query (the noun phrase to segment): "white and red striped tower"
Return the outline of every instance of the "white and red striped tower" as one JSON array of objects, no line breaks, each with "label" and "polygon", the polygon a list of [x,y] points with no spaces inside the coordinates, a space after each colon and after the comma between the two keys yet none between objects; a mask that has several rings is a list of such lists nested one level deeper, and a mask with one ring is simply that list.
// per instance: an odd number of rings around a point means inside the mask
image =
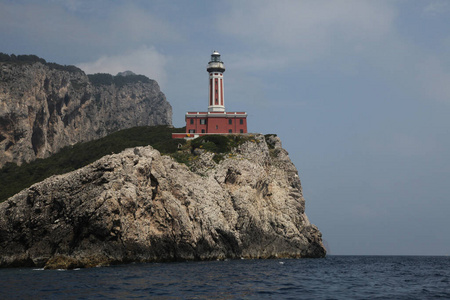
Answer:
[{"label": "white and red striped tower", "polygon": [[209,73],[209,88],[208,111],[188,111],[185,116],[186,126],[186,133],[173,133],[172,138],[186,138],[190,139],[209,134],[247,134],[247,112],[225,112],[223,74],[225,70],[224,65],[220,58],[220,54],[216,51],[214,51],[207,66],[207,70]]},{"label": "white and red striped tower", "polygon": [[209,97],[208,112],[225,112],[224,98],[224,94],[223,73],[225,69],[223,62],[220,60],[220,56],[219,52],[215,51],[211,54],[211,59],[207,66],[207,70],[209,73]]}]

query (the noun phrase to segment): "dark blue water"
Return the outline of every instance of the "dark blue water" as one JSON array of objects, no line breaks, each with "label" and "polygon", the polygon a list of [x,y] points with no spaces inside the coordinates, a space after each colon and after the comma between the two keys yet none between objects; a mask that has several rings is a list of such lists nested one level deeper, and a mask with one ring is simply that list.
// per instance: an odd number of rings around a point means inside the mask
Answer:
[{"label": "dark blue water", "polygon": [[64,271],[24,269],[0,269],[0,299],[123,299],[127,298],[188,299],[328,299],[450,299],[450,257],[357,256],[329,256],[324,259],[272,260],[238,260],[203,262],[135,264],[107,267]]}]

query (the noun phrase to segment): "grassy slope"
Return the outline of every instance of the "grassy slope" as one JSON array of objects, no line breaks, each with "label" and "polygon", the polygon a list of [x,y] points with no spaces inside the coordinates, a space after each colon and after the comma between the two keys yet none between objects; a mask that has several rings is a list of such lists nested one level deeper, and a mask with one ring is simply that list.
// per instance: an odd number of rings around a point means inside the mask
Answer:
[{"label": "grassy slope", "polygon": [[53,175],[66,173],[75,170],[88,164],[106,155],[113,153],[118,153],[129,147],[150,145],[164,154],[168,154],[176,152],[179,144],[184,144],[186,140],[172,139],[170,135],[174,132],[184,132],[185,128],[169,128],[166,126],[156,126],[152,127],[137,127],[116,132],[106,137],[97,140],[66,147],[62,149],[57,153],[46,159],[39,159],[29,163],[25,163],[20,166],[10,163],[4,166],[0,171],[0,202],[4,201],[11,196],[24,189]]}]

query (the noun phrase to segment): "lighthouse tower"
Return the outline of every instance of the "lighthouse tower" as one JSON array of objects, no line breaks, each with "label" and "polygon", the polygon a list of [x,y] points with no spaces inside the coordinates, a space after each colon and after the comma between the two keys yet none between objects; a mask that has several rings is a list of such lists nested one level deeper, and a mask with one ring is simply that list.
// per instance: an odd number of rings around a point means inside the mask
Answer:
[{"label": "lighthouse tower", "polygon": [[220,55],[218,51],[214,51],[211,56],[211,59],[207,66],[207,70],[209,73],[209,101],[208,112],[225,112],[224,97],[223,74],[225,70],[224,64],[220,59]]},{"label": "lighthouse tower", "polygon": [[224,64],[221,60],[219,52],[214,51],[207,66],[207,70],[209,74],[209,85],[208,112],[188,111],[185,116],[186,124],[186,133],[173,133],[172,138],[193,138],[210,134],[243,134],[247,133],[247,112],[225,112],[223,74],[225,70]]}]

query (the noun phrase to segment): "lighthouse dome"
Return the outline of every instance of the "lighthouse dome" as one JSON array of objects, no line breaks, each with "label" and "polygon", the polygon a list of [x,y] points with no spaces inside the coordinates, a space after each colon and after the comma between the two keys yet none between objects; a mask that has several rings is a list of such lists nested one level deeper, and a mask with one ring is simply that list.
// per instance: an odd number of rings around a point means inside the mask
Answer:
[{"label": "lighthouse dome", "polygon": [[211,59],[209,63],[208,62],[207,71],[210,72],[224,72],[225,70],[225,68],[223,62],[221,61],[220,54],[218,51],[214,50],[212,54],[211,55]]}]

